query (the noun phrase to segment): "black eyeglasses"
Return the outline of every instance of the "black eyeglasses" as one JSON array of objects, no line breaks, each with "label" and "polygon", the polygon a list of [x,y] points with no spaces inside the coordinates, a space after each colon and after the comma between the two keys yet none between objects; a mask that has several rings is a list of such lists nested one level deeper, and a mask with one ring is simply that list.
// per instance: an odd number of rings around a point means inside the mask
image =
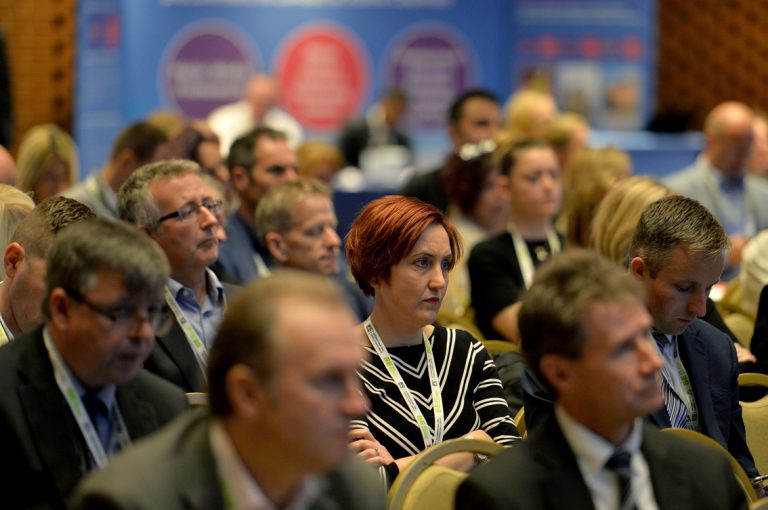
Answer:
[{"label": "black eyeglasses", "polygon": [[86,306],[99,315],[107,319],[114,325],[118,327],[123,327],[135,323],[134,320],[141,322],[147,320],[156,330],[164,321],[168,315],[168,307],[164,304],[152,305],[142,310],[136,306],[117,306],[109,308],[105,308],[95,304],[85,297],[79,291],[72,289],[65,289],[66,294],[76,301]]},{"label": "black eyeglasses", "polygon": [[202,200],[202,204],[193,203],[189,203],[182,207],[172,212],[160,217],[157,221],[158,224],[164,221],[175,218],[184,221],[193,217],[199,219],[200,208],[204,207],[215,216],[220,212],[223,206],[223,200],[212,200],[207,198]]}]

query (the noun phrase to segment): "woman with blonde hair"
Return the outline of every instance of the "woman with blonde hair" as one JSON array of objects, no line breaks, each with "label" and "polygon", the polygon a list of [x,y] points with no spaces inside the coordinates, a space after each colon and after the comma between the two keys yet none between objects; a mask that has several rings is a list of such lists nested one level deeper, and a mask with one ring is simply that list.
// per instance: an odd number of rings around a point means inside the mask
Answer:
[{"label": "woman with blonde hair", "polygon": [[564,170],[563,205],[560,216],[555,225],[565,233],[567,247],[588,247],[590,242],[592,221],[598,205],[612,187],[618,182],[630,176],[631,172],[631,162],[627,152],[614,148],[583,149],[575,153]]},{"label": "woman with blonde hair", "polygon": [[555,100],[550,94],[526,88],[511,95],[505,108],[504,130],[499,137],[501,143],[509,143],[524,139],[542,139],[546,129],[558,113],[558,109]]},{"label": "woman with blonde hair", "polygon": [[622,265],[626,265],[631,239],[644,209],[652,203],[673,193],[666,186],[648,177],[634,176],[626,179],[614,187],[599,204],[595,213],[592,228],[592,246],[597,252],[611,260]]},{"label": "woman with blonde hair", "polygon": [[46,198],[54,196],[71,187],[76,183],[79,171],[79,162],[78,151],[74,141],[70,135],[54,124],[44,124],[33,127],[29,130],[21,141],[17,161],[17,186],[20,190],[31,193],[36,204]]},{"label": "woman with blonde hair", "polygon": [[[11,239],[18,225],[34,207],[35,205],[29,195],[12,186],[4,184],[0,184],[0,249],[5,250]],[[5,279],[4,265],[0,263],[0,279]]]}]

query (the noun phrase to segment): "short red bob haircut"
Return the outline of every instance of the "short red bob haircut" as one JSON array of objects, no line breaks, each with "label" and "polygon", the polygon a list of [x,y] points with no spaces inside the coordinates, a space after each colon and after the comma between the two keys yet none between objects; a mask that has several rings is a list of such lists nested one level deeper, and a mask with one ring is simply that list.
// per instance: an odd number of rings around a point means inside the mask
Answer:
[{"label": "short red bob haircut", "polygon": [[365,295],[373,296],[375,292],[370,282],[382,281],[389,282],[391,269],[410,253],[422,234],[431,226],[437,224],[443,226],[448,236],[452,255],[450,269],[461,256],[462,252],[461,239],[455,227],[448,222],[444,214],[436,208],[417,199],[396,195],[388,195],[375,200],[367,204],[354,220],[345,239],[347,256],[354,278]]}]

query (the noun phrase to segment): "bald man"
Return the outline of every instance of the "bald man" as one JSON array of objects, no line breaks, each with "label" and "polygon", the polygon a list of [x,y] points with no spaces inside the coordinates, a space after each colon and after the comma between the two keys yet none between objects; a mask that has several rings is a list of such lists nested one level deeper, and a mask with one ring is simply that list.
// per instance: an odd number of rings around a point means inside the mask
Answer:
[{"label": "bald man", "polygon": [[665,182],[672,190],[698,201],[710,210],[724,226],[731,240],[732,247],[729,253],[727,269],[724,278],[732,277],[741,260],[741,251],[748,240],[761,230],[768,228],[768,208],[764,207],[768,200],[768,183],[747,173],[746,168],[753,141],[754,114],[748,106],[740,102],[730,101],[719,104],[708,115],[704,126],[705,147],[698,159],[690,166],[669,176]]},{"label": "bald man", "polygon": [[228,154],[231,144],[239,137],[254,128],[261,126],[266,126],[281,131],[286,135],[289,145],[294,149],[300,144],[303,136],[303,131],[299,122],[286,112],[277,107],[279,96],[279,88],[276,79],[268,75],[262,74],[255,74],[249,79],[244,88],[241,100],[234,103],[226,104],[212,111],[207,120],[209,125],[219,138],[223,157]]}]

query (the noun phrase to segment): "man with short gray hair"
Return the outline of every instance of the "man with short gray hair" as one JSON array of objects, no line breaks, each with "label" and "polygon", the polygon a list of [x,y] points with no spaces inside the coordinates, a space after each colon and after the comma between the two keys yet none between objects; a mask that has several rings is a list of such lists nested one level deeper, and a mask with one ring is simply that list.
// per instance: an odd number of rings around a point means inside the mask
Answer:
[{"label": "man with short gray hair", "polygon": [[151,351],[156,327],[165,315],[162,291],[168,272],[167,261],[157,246],[134,228],[111,220],[93,218],[67,227],[58,233],[48,253],[44,303],[45,325],[0,348],[0,477],[3,481],[3,504],[9,508],[65,508],[65,502],[79,480],[89,471],[106,465],[110,457],[139,438],[152,433],[185,409],[187,400],[179,389],[140,369]]},{"label": "man with short gray hair", "polygon": [[295,180],[280,183],[269,190],[260,201],[255,214],[256,228],[262,240],[279,267],[298,269],[335,279],[344,291],[348,303],[361,322],[370,315],[372,304],[362,293],[357,285],[340,275],[340,252],[341,240],[336,230],[338,223],[334,210],[330,188],[324,183],[315,179],[301,177]]},{"label": "man with short gray hair", "polygon": [[208,353],[226,305],[225,287],[208,267],[218,258],[218,244],[215,229],[218,225],[217,214],[223,206],[222,201],[213,198],[203,180],[199,164],[186,160],[166,160],[140,167],[126,182],[118,194],[118,210],[121,219],[138,225],[163,249],[170,265],[170,275],[164,293],[166,302],[176,320],[169,322],[169,327],[159,332],[155,349],[146,366],[147,369],[176,384],[188,392],[198,392],[206,390],[204,374]]}]

